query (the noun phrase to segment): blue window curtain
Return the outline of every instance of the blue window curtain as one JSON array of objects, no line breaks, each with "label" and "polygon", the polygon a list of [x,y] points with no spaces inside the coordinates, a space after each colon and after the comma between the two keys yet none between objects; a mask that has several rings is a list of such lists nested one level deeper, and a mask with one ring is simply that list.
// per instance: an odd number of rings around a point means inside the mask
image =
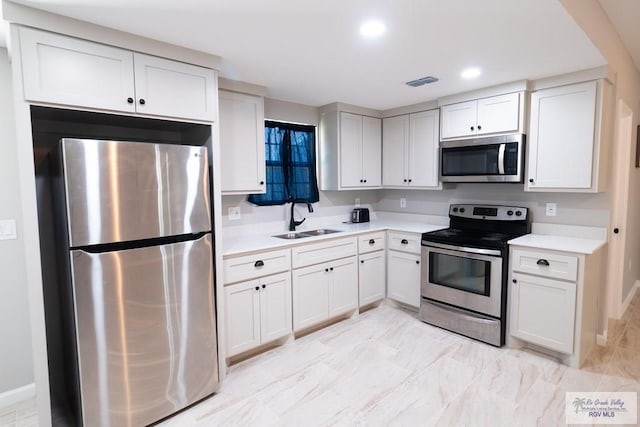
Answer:
[{"label": "blue window curtain", "polygon": [[315,143],[315,127],[288,123],[265,121],[265,128],[266,194],[250,194],[248,201],[258,206],[280,205],[290,202],[295,199],[303,199],[313,203],[319,201],[316,172]]}]

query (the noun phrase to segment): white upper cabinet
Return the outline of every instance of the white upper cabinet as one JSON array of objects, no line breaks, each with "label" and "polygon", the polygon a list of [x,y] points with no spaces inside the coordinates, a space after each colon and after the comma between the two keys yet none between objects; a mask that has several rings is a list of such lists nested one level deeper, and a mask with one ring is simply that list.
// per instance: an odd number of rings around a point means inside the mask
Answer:
[{"label": "white upper cabinet", "polygon": [[522,131],[524,96],[521,92],[508,94],[448,105],[441,106],[442,119],[441,124],[441,139],[465,138],[478,136],[520,132]]},{"label": "white upper cabinet", "polygon": [[264,124],[264,102],[262,97],[225,91],[220,90],[219,95],[219,117],[220,151],[221,158],[225,160],[221,162],[222,188],[223,194],[249,194],[262,193],[266,192],[265,177],[265,147]]},{"label": "white upper cabinet", "polygon": [[28,101],[89,108],[213,122],[216,116],[216,76],[213,70],[156,57],[135,53],[127,50],[28,28],[20,28],[20,44],[24,82],[24,97]]},{"label": "white upper cabinet", "polygon": [[390,188],[441,189],[438,177],[439,167],[439,142],[438,131],[439,113],[437,109],[423,112],[388,118],[383,120],[383,187]]},{"label": "white upper cabinet", "polygon": [[528,164],[525,191],[532,191],[600,192],[606,190],[609,130],[608,119],[603,117],[603,111],[608,113],[609,91],[604,88],[609,84],[601,80],[569,85],[536,91],[531,95],[530,125],[528,143]]},{"label": "white upper cabinet", "polygon": [[320,184],[322,190],[372,189],[381,187],[381,155],[382,151],[381,134],[381,119],[345,112],[329,112],[322,115],[320,126],[320,165],[321,169]]}]

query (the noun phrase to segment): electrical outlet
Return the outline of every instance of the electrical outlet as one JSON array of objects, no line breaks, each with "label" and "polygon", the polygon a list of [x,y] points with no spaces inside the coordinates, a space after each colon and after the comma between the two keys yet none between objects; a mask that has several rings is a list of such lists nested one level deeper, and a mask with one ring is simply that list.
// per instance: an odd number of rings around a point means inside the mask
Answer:
[{"label": "electrical outlet", "polygon": [[400,198],[400,208],[406,208],[406,198]]},{"label": "electrical outlet", "polygon": [[555,203],[547,203],[546,206],[546,216],[556,216],[557,208],[557,204]]},{"label": "electrical outlet", "polygon": [[240,220],[241,216],[240,207],[230,207],[228,210],[228,219],[231,221]]},{"label": "electrical outlet", "polygon": [[355,208],[359,208],[360,206],[360,198],[355,198]]},{"label": "electrical outlet", "polygon": [[0,240],[13,240],[17,239],[16,228],[16,223],[14,219],[4,220],[0,221]]},{"label": "electrical outlet", "polygon": [[631,259],[629,259],[628,262],[628,271],[631,271],[632,266]]}]

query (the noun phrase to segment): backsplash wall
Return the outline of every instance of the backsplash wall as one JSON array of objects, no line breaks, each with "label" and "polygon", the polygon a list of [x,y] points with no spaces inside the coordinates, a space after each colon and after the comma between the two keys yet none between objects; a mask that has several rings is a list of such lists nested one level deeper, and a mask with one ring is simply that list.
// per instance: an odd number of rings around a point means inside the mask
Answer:
[{"label": "backsplash wall", "polygon": [[[477,203],[511,205],[529,207],[534,222],[604,227],[609,227],[610,211],[609,193],[587,194],[565,193],[536,193],[524,192],[522,184],[483,183],[485,184],[448,184],[442,191],[400,190],[380,190],[379,195],[379,201],[373,208],[378,211],[384,211],[440,215],[448,215],[448,208],[451,203]],[[546,203],[557,203],[556,217],[546,215]],[[406,208],[400,208],[400,198],[406,198]]]}]

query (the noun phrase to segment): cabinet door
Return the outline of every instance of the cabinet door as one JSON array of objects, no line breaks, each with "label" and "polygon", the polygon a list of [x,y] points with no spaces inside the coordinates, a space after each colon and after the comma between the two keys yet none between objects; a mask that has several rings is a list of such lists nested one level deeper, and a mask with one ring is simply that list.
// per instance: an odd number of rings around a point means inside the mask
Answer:
[{"label": "cabinet door", "polygon": [[359,305],[362,306],[378,301],[384,298],[385,294],[386,268],[386,259],[384,251],[378,251],[359,256],[359,270],[358,274],[359,294]]},{"label": "cabinet door", "polygon": [[516,281],[511,287],[510,334],[518,338],[554,350],[569,354],[573,353],[576,297],[576,284],[572,282],[566,282],[532,276],[513,273],[512,278]]},{"label": "cabinet door", "polygon": [[291,277],[289,272],[266,277],[260,280],[261,287],[260,296],[261,336],[261,342],[265,343],[282,337],[291,333],[292,329],[291,281]]},{"label": "cabinet door", "polygon": [[477,108],[477,100],[443,106],[441,108],[442,119],[441,124],[441,138],[444,139],[471,136],[476,134]]},{"label": "cabinet door", "polygon": [[358,307],[358,284],[357,261],[355,256],[349,258],[333,261],[329,263],[329,287],[328,291],[329,303],[329,317],[340,315],[355,309]]},{"label": "cabinet door", "polygon": [[407,186],[407,173],[406,168],[407,150],[409,139],[409,115],[393,117],[383,119],[383,176],[382,180],[383,186],[390,187]]},{"label": "cabinet door", "polygon": [[529,137],[527,190],[532,191],[539,189],[590,189],[592,185],[593,158],[595,135],[597,81],[584,83],[542,90],[533,93],[531,99],[531,112]]},{"label": "cabinet door", "polygon": [[218,92],[216,86],[216,76],[213,70],[134,52],[135,84],[137,103],[136,109],[138,113],[198,120],[211,122],[216,120],[217,114],[216,109]]},{"label": "cabinet door", "polygon": [[362,171],[362,129],[363,117],[359,115],[344,112],[340,112],[340,143],[341,187],[359,187],[362,185],[361,180],[363,180]]},{"label": "cabinet door", "polygon": [[24,95],[26,100],[75,106],[131,112],[135,112],[133,66],[133,54],[125,50],[73,38],[26,28],[20,28],[20,41],[24,78]]},{"label": "cabinet door", "polygon": [[233,356],[260,345],[261,341],[260,322],[260,294],[258,281],[248,281],[225,287],[226,317],[226,326],[227,356]]},{"label": "cabinet door", "polygon": [[420,255],[392,251],[388,251],[387,258],[388,262],[387,271],[387,297],[414,307],[420,307]]},{"label": "cabinet door", "polygon": [[222,192],[226,194],[251,194],[262,193],[266,192],[265,179],[265,146],[264,123],[264,105],[263,98],[254,96],[223,91],[219,91],[219,113],[220,157],[225,160],[221,162]]},{"label": "cabinet door", "polygon": [[381,175],[382,143],[381,119],[363,116],[362,135],[362,178],[363,180],[362,187],[380,187],[382,183]]},{"label": "cabinet door", "polygon": [[328,288],[329,274],[328,265],[322,264],[293,270],[292,274],[293,314],[293,323],[294,331],[298,331],[309,327],[327,320],[329,316],[328,301]]},{"label": "cabinet door", "polygon": [[439,188],[439,132],[438,128],[439,120],[439,114],[438,110],[433,110],[409,115],[410,125],[410,139],[408,160],[408,179],[410,187]]},{"label": "cabinet door", "polygon": [[519,99],[520,93],[512,93],[478,100],[477,115],[477,134],[480,135],[496,133],[515,132],[519,129],[520,106]]}]

